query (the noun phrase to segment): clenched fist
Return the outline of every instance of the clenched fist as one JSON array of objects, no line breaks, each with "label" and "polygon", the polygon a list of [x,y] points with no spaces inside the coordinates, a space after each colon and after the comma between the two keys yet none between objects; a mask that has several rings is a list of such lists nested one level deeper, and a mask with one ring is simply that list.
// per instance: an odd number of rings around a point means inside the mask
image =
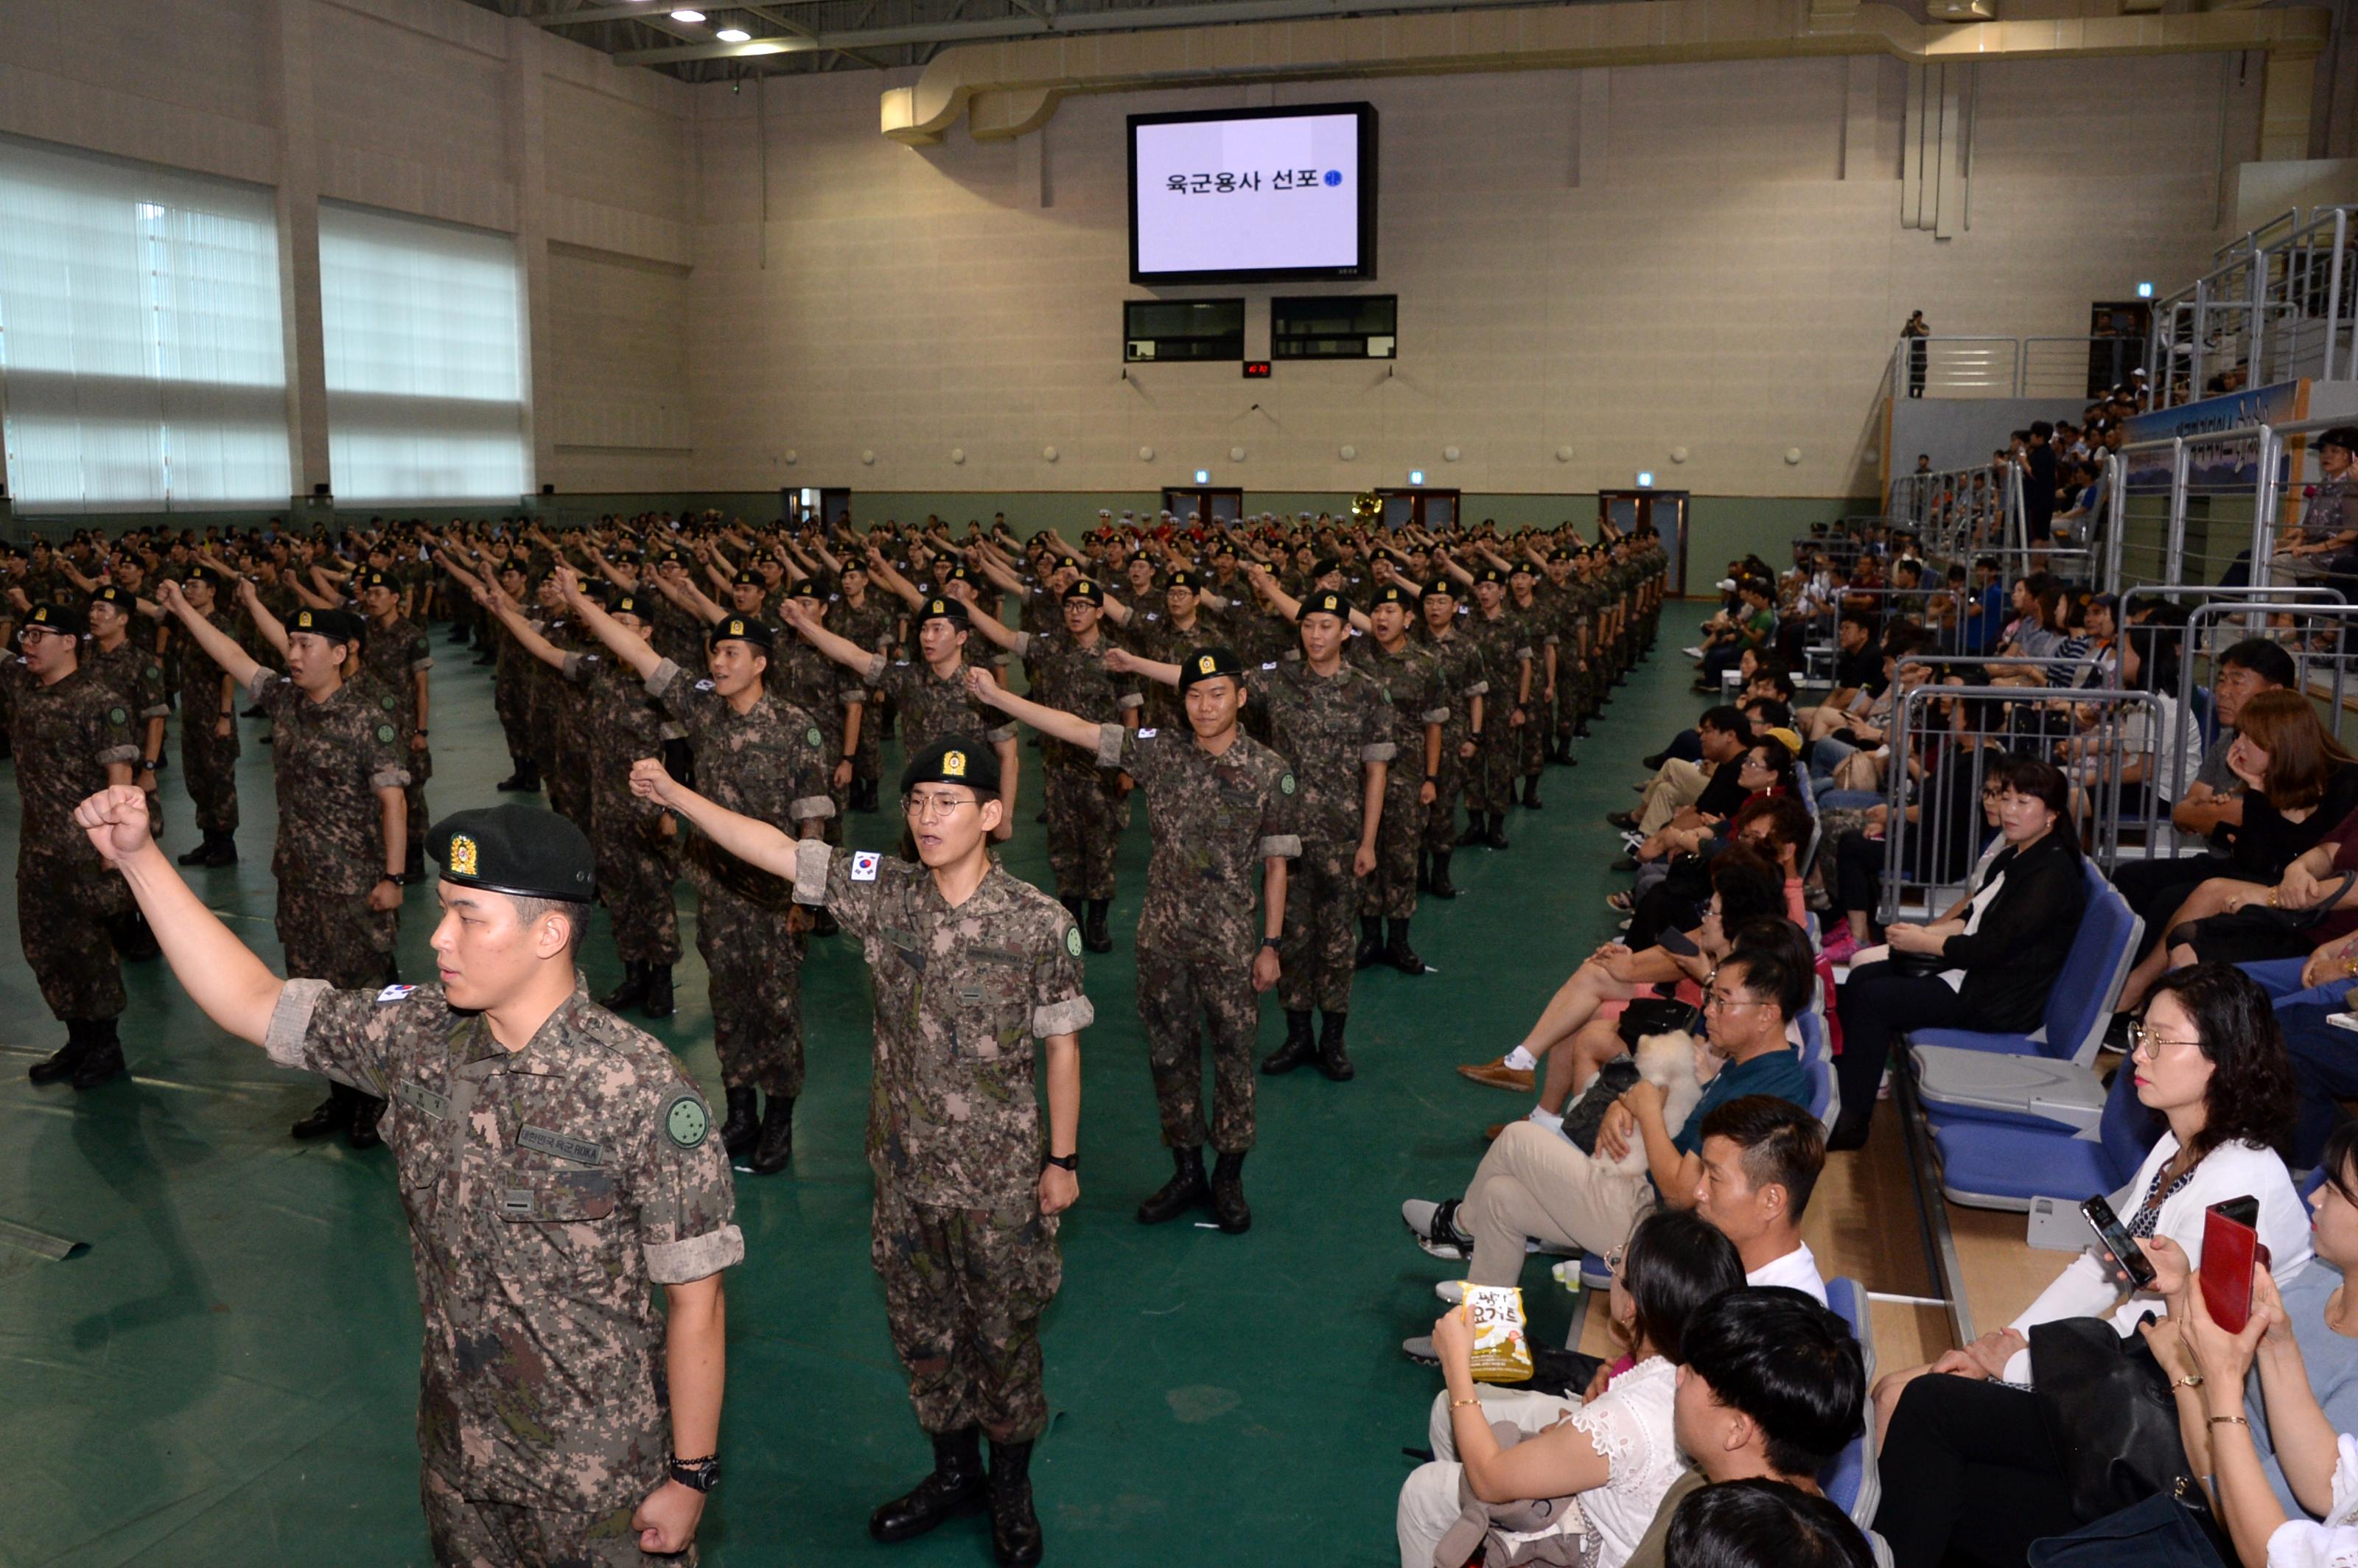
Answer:
[{"label": "clenched fist", "polygon": [[95,849],[110,865],[119,865],[152,843],[151,818],[145,792],[133,785],[113,785],[86,798],[75,810],[75,820],[88,834]]}]

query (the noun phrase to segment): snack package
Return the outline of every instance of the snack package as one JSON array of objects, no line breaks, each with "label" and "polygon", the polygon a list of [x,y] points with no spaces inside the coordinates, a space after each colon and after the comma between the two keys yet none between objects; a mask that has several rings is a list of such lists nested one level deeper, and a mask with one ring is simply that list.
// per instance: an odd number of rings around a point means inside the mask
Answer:
[{"label": "snack package", "polygon": [[1471,1357],[1471,1376],[1477,1381],[1509,1383],[1529,1379],[1535,1370],[1528,1343],[1522,1293],[1519,1287],[1497,1287],[1468,1284],[1465,1288],[1465,1308],[1474,1336]]}]

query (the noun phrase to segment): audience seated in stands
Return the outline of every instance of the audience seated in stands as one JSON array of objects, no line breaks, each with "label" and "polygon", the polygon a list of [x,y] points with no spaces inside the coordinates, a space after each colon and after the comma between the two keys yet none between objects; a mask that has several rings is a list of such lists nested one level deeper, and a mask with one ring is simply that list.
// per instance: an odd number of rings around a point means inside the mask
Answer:
[{"label": "audience seated in stands", "polygon": [[1682,1505],[1668,1531],[1663,1560],[1666,1568],[1867,1568],[1876,1561],[1866,1537],[1847,1516],[1823,1497],[1809,1495],[1781,1481],[1753,1479],[1706,1488]]}]

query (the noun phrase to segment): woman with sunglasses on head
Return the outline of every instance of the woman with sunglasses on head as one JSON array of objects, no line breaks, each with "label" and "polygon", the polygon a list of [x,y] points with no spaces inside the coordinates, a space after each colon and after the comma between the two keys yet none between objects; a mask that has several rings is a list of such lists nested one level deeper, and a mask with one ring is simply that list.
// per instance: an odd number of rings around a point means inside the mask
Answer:
[{"label": "woman with sunglasses on head", "polygon": [[[2063,1458],[2069,1433],[2052,1434],[2031,1384],[2030,1328],[2064,1319],[2104,1315],[2125,1336],[2148,1314],[2169,1310],[2160,1293],[2131,1286],[2101,1246],[2073,1260],[2014,1323],[1930,1364],[1886,1376],[1874,1389],[1884,1496],[1875,1526],[1891,1546],[1898,1568],[1936,1568],[1948,1560],[2018,1563],[2030,1541],[2078,1528]],[[2122,1070],[2133,1073],[2137,1101],[2168,1124],[2133,1179],[2108,1200],[2133,1238],[2166,1238],[2199,1267],[2207,1207],[2247,1195],[2258,1200],[2257,1232],[2282,1280],[2295,1281],[2312,1257],[2306,1214],[2276,1148],[2288,1130],[2292,1106],[2291,1072],[2265,996],[2249,978],[2225,965],[2207,964],[2170,972],[2156,987]]]}]

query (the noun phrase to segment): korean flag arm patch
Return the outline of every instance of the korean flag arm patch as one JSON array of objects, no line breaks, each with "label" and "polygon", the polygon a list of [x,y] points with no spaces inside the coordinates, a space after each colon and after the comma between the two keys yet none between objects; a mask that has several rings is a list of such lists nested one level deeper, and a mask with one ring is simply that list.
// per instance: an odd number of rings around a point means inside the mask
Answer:
[{"label": "korean flag arm patch", "polygon": [[382,1005],[401,1000],[411,995],[416,987],[407,984],[393,984],[385,987],[377,993],[375,1000],[377,1004]]},{"label": "korean flag arm patch", "polygon": [[859,851],[852,856],[849,875],[852,881],[871,882],[878,880],[882,857],[878,851]]}]

